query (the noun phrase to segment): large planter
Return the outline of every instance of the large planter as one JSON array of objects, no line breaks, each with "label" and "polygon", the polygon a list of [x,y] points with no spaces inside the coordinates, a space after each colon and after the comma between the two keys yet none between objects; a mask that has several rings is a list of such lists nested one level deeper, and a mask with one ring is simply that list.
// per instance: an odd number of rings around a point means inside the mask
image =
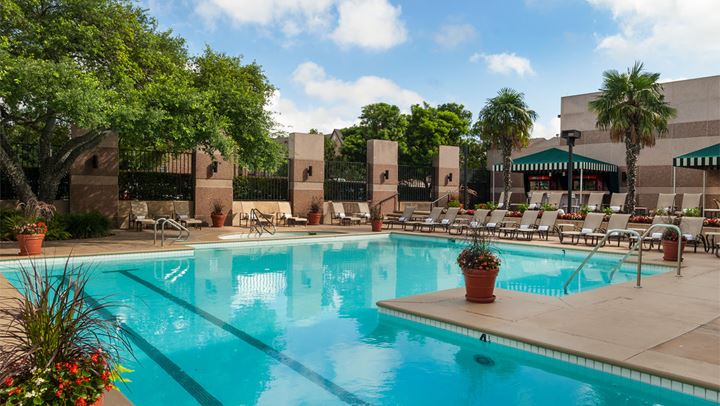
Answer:
[{"label": "large planter", "polygon": [[382,231],[383,224],[383,220],[371,220],[371,228],[373,232],[378,232]]},{"label": "large planter", "polygon": [[482,303],[489,303],[494,302],[495,298],[494,291],[495,283],[499,270],[498,268],[492,271],[484,271],[469,269],[463,269],[463,274],[465,282],[466,292],[466,300],[471,302]]},{"label": "large planter", "polygon": [[311,225],[319,225],[320,223],[321,217],[321,213],[319,212],[310,212],[307,214],[308,224]]},{"label": "large planter", "polygon": [[219,214],[213,213],[211,213],[212,227],[221,228],[223,227],[226,219],[227,214],[223,213]]},{"label": "large planter", "polygon": [[39,255],[42,254],[42,246],[45,235],[43,234],[19,234],[15,236],[17,241],[18,241],[19,251],[18,255],[25,256]]},{"label": "large planter", "polygon": [[[678,241],[666,240],[662,240],[663,254],[663,260],[668,261],[676,262],[678,259]],[[684,250],[686,245],[686,241],[682,239],[681,254]]]}]

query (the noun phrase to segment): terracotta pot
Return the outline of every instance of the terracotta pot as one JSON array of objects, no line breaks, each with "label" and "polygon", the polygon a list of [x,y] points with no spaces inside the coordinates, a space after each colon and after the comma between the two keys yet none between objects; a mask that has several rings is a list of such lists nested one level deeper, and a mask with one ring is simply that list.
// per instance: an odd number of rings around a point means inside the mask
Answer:
[{"label": "terracotta pot", "polygon": [[494,302],[495,298],[494,291],[495,283],[499,270],[499,269],[491,271],[484,271],[468,269],[464,269],[463,273],[465,281],[466,293],[466,300],[471,302],[482,303],[489,303]]},{"label": "terracotta pot", "polygon": [[[676,262],[678,258],[677,259],[678,249],[678,241],[662,240],[663,254],[663,260]],[[683,239],[681,247],[681,253],[684,252],[686,245],[686,241]]]},{"label": "terracotta pot", "polygon": [[20,250],[18,255],[24,256],[37,255],[42,254],[42,246],[45,235],[43,234],[17,234],[16,238]]},{"label": "terracotta pot", "polygon": [[378,232],[382,231],[383,221],[384,220],[371,220],[371,228],[373,232]]},{"label": "terracotta pot", "polygon": [[219,214],[211,213],[212,225],[212,227],[221,228],[224,226],[225,221],[227,214],[223,213]]},{"label": "terracotta pot", "polygon": [[319,212],[310,212],[307,214],[308,224],[311,225],[319,225],[320,223],[321,217],[321,213]]}]

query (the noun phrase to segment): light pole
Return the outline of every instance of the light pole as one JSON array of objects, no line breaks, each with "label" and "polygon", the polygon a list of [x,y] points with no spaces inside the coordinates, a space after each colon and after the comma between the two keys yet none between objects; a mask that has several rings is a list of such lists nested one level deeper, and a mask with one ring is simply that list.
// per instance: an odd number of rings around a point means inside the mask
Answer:
[{"label": "light pole", "polygon": [[469,144],[465,143],[467,144],[463,144],[463,153],[464,157],[463,168],[463,186],[464,190],[463,201],[463,207],[468,210],[468,166],[469,148]]},{"label": "light pole", "polygon": [[567,209],[567,213],[572,213],[572,198],[573,176],[573,148],[575,144],[575,140],[581,138],[581,132],[577,130],[565,130],[561,132],[561,138],[566,139],[568,147],[568,177],[567,186],[568,192]]}]

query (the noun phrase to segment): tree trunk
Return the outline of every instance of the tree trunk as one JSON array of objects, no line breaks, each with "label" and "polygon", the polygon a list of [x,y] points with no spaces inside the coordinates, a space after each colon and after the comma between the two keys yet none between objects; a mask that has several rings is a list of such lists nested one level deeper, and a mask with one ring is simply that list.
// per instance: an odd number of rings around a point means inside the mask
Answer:
[{"label": "tree trunk", "polygon": [[16,193],[18,200],[25,202],[36,197],[29,184],[22,168],[6,149],[0,146],[0,168],[4,174],[9,179],[12,186]]},{"label": "tree trunk", "polygon": [[503,209],[509,209],[510,192],[512,184],[511,185],[512,162],[511,158],[512,150],[512,144],[507,143],[502,146],[503,160],[503,168],[504,190],[504,204]]},{"label": "tree trunk", "polygon": [[635,212],[635,208],[637,201],[637,196],[636,187],[638,171],[637,162],[641,148],[641,144],[633,142],[630,136],[626,135],[625,139],[626,147],[627,187],[628,192],[625,207],[625,212],[632,214]]}]

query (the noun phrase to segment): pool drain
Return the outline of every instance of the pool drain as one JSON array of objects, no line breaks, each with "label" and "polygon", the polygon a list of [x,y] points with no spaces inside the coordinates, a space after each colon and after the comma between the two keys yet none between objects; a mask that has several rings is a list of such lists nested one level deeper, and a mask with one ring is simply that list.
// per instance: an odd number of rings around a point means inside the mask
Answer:
[{"label": "pool drain", "polygon": [[475,362],[481,365],[486,366],[494,366],[495,364],[494,360],[486,356],[481,355],[477,353],[474,357]]}]

